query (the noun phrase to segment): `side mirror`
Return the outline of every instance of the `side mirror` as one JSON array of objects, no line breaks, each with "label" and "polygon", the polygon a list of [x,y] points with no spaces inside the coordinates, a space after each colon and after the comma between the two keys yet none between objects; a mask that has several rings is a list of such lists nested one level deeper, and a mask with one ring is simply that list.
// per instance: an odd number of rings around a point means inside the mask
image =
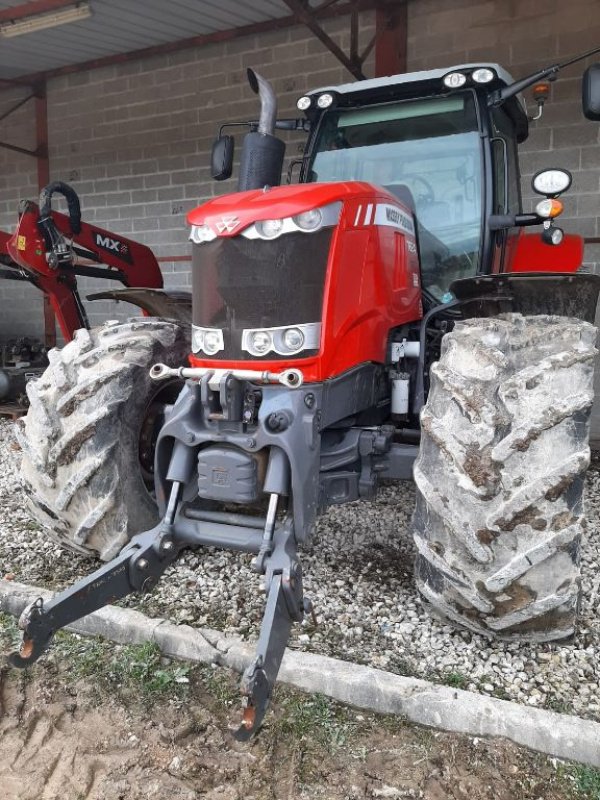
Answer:
[{"label": "side mirror", "polygon": [[221,181],[230,178],[232,174],[234,150],[234,136],[224,135],[218,138],[213,144],[211,156],[211,173],[214,180]]},{"label": "side mirror", "polygon": [[582,84],[582,102],[583,112],[586,118],[593,121],[600,121],[600,64],[594,64],[587,68],[583,75]]}]

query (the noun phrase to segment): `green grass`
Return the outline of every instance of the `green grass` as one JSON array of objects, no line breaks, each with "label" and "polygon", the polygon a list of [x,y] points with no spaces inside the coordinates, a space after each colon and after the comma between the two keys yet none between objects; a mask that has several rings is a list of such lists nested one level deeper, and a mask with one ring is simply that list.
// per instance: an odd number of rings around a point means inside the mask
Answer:
[{"label": "green grass", "polygon": [[18,647],[20,640],[20,633],[18,628],[16,619],[10,615],[0,612],[0,649],[5,654]]},{"label": "green grass", "polygon": [[445,685],[455,688],[460,689],[465,689],[469,682],[467,677],[460,672],[452,671],[443,676],[442,681]]},{"label": "green grass", "polygon": [[[98,691],[105,689],[134,694],[142,701],[152,701],[161,696],[182,696],[188,689],[190,666],[179,663],[163,663],[160,649],[154,643],[120,646],[98,638],[84,638],[59,630],[50,646],[47,656],[41,656],[47,666],[59,671],[63,680],[71,684],[83,679],[93,679],[90,684]],[[5,614],[0,614],[0,649],[4,655],[18,648],[21,636],[14,618]],[[34,666],[24,672],[33,674]]]},{"label": "green grass", "polygon": [[208,694],[216,700],[220,706],[226,709],[241,702],[239,686],[232,679],[230,673],[226,670],[214,667],[210,665],[201,665],[196,668],[196,673]]},{"label": "green grass", "polygon": [[589,800],[600,800],[600,769],[584,765],[573,766],[569,770],[569,776],[573,782],[577,797]]},{"label": "green grass", "polygon": [[355,713],[322,695],[307,695],[289,691],[278,691],[277,696],[278,714],[270,725],[276,734],[303,744],[312,743],[319,745],[330,752],[335,752],[347,744],[349,740],[355,736],[359,728]]},{"label": "green grass", "polygon": [[83,639],[61,631],[55,637],[55,649],[57,654],[69,663],[65,678],[71,681],[92,677],[102,688],[123,690],[128,693],[134,693],[143,701],[152,701],[161,696],[170,695],[181,696],[187,689],[190,669],[189,665],[178,663],[163,663],[161,651],[156,644],[149,642],[137,645],[118,646],[97,638],[91,639]]},{"label": "green grass", "polygon": [[557,700],[555,697],[549,696],[544,703],[544,707],[552,711],[563,714],[570,714],[574,713],[573,705],[565,701],[561,700]]}]

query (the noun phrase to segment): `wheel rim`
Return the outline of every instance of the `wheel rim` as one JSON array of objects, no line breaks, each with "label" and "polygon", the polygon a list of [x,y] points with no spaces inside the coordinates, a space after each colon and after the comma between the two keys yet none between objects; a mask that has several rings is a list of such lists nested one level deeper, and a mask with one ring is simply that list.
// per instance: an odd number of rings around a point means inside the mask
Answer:
[{"label": "wheel rim", "polygon": [[139,461],[142,478],[148,494],[154,497],[154,456],[158,434],[164,423],[166,409],[174,404],[183,386],[184,382],[178,379],[174,379],[162,384],[149,398],[142,420],[139,433],[138,446]]}]

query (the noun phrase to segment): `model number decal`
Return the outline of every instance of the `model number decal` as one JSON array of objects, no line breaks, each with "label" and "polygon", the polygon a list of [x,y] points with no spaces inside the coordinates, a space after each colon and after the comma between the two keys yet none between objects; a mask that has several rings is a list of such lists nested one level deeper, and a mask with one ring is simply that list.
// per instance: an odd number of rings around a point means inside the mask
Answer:
[{"label": "model number decal", "polygon": [[410,235],[414,235],[415,231],[412,218],[397,207],[389,204],[380,204],[376,205],[374,224],[395,227]]},{"label": "model number decal", "polygon": [[110,236],[96,232],[94,235],[95,245],[115,255],[128,263],[133,263],[131,253],[128,244]]}]

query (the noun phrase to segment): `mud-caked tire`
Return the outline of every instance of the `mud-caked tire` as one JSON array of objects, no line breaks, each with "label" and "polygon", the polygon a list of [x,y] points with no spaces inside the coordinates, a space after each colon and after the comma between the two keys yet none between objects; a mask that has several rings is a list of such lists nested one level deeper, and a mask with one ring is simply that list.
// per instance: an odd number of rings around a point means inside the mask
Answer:
[{"label": "mud-caked tire", "polygon": [[73,340],[61,349],[50,350],[50,365],[40,378],[28,384],[29,409],[18,437],[23,451],[21,476],[31,510],[57,543],[78,553],[97,556],[106,561],[114,557],[132,536],[153,526],[157,520],[157,507],[151,492],[151,476],[142,456],[152,444],[152,415],[161,402],[172,402],[180,388],[180,382],[158,384],[149,378],[150,367],[159,361],[173,367],[185,365],[189,349],[189,328],[179,322],[152,318],[137,318],[124,323],[110,322],[97,329],[77,331]]},{"label": "mud-caked tire", "polygon": [[442,616],[483,635],[544,641],[568,637],[574,632],[580,593],[579,546],[585,526],[582,500],[583,480],[589,461],[589,416],[592,403],[596,329],[588,323],[563,317],[510,314],[499,318],[473,319],[461,322],[444,338],[440,361],[432,366],[430,394],[422,413],[422,441],[415,467],[417,502],[413,523],[417,551],[416,581],[423,598]]}]

